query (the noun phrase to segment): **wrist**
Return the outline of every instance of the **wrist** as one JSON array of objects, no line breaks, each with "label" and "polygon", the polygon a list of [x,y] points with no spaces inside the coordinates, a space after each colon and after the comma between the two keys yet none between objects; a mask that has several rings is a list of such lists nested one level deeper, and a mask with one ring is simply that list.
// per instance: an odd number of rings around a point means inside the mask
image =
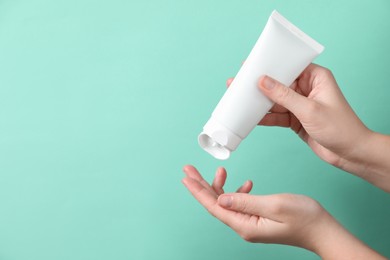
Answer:
[{"label": "wrist", "polygon": [[380,255],[354,236],[348,231],[328,213],[326,211],[327,215],[321,222],[321,223],[317,229],[315,239],[311,244],[311,248],[306,248],[319,255],[323,260],[332,259],[379,259],[386,259]]},{"label": "wrist", "polygon": [[390,162],[387,157],[390,153],[390,136],[381,134],[370,130],[368,130],[359,140],[356,144],[354,149],[350,155],[347,158],[348,165],[346,170],[362,178],[380,188],[390,193]]},{"label": "wrist", "polygon": [[352,139],[349,140],[351,148],[345,153],[343,157],[347,160],[358,164],[364,164],[365,162],[365,158],[367,155],[368,149],[373,145],[371,144],[374,140],[375,132],[369,129],[364,126],[364,127],[360,132],[359,130],[359,134],[354,135]]},{"label": "wrist", "polygon": [[305,248],[319,255],[323,260],[325,256],[326,257],[330,250],[332,251],[334,247],[332,238],[335,237],[340,238],[341,236],[345,236],[345,230],[328,212],[324,210],[325,211],[324,216],[318,219],[316,228],[313,229],[310,238],[309,242]]}]

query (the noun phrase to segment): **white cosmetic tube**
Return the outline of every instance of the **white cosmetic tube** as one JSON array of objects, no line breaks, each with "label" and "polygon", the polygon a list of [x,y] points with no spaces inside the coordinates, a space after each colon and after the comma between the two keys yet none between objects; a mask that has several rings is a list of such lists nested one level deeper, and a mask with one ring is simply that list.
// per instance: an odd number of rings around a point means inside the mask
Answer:
[{"label": "white cosmetic tube", "polygon": [[258,81],[261,76],[267,75],[277,80],[287,86],[290,86],[306,67],[323,51],[324,47],[311,38],[290,22],[276,11],[273,11],[264,29],[248,57],[228,89],[214,110],[211,117],[205,125],[201,134],[199,135],[198,140],[201,147],[216,158],[221,160],[225,160],[229,158],[232,151],[236,149],[240,143],[253,129],[266,114],[274,104],[271,100],[264,96],[257,86]]}]

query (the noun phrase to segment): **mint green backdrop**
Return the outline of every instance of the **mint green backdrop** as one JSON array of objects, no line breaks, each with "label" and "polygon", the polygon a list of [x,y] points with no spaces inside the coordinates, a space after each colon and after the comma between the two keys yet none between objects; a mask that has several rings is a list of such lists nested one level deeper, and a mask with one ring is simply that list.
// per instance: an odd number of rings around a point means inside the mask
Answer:
[{"label": "mint green backdrop", "polygon": [[254,180],[254,194],[269,194],[285,192],[304,194],[315,198],[349,230],[373,248],[390,258],[390,195],[321,161],[308,148],[293,132],[287,129],[257,127],[227,162],[216,161],[197,146],[197,136],[225,89],[225,80],[235,74],[255,42],[272,10],[276,9],[327,48],[316,62],[332,69],[347,98],[357,113],[371,129],[390,134],[390,84],[390,4],[389,0],[343,1],[292,1],[250,0],[246,1],[166,0],[133,1],[119,0],[0,0],[0,259],[52,260],[121,259],[147,260],[160,259],[319,259],[312,252],[290,246],[251,244],[246,242],[227,227],[209,215],[189,194],[181,183],[183,165],[189,163],[196,165],[208,180],[212,180],[216,166],[225,166],[229,173],[226,190],[232,191],[246,179]]}]

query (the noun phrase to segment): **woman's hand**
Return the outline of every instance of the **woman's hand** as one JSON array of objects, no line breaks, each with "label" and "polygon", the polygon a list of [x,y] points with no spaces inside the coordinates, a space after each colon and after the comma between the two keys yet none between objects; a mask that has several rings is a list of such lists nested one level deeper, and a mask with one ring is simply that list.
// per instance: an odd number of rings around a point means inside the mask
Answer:
[{"label": "woman's hand", "polygon": [[[276,103],[269,113],[259,122],[259,125],[289,127],[298,134],[321,159],[339,168],[363,178],[386,191],[390,192],[390,136],[381,135],[370,130],[364,125],[347,102],[330,70],[311,63],[289,88],[269,77],[265,76],[259,80],[259,89],[270,99]],[[233,80],[229,79],[227,85]]]},{"label": "woman's hand", "polygon": [[[360,141],[366,139],[370,132],[364,125],[356,115],[344,97],[335,80],[331,72],[327,69],[311,63],[302,73],[290,88],[283,85],[270,77],[264,76],[259,81],[259,89],[270,99],[277,104],[271,110],[259,123],[259,125],[288,127],[298,134],[320,158],[331,164],[349,171],[358,171],[357,167],[349,158],[353,158],[354,148],[358,145]],[[230,85],[231,79],[226,83]]]},{"label": "woman's hand", "polygon": [[251,242],[285,244],[305,248],[316,253],[325,259],[376,259],[382,259],[377,253],[366,246],[347,231],[316,201],[306,196],[290,194],[282,194],[258,196],[246,194],[252,189],[252,183],[248,181],[235,193],[224,194],[223,188],[226,178],[226,172],[224,168],[219,168],[212,185],[208,184],[194,167],[188,165],[183,168],[186,175],[182,182],[196,199],[214,216],[230,227],[244,239]]}]

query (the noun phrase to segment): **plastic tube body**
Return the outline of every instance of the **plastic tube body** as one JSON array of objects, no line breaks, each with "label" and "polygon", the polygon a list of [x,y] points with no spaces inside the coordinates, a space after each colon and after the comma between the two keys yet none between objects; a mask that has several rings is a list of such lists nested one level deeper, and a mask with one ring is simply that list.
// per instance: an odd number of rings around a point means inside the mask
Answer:
[{"label": "plastic tube body", "polygon": [[202,132],[198,138],[200,146],[205,150],[218,159],[225,159],[229,158],[231,151],[235,150],[239,144],[253,129],[274,104],[257,88],[258,79],[263,75],[267,75],[279,81],[289,87],[300,74],[323,50],[323,46],[315,41],[289,22],[277,12],[273,11],[263,31],[248,57],[228,89],[214,110],[211,117],[204,127]]}]

